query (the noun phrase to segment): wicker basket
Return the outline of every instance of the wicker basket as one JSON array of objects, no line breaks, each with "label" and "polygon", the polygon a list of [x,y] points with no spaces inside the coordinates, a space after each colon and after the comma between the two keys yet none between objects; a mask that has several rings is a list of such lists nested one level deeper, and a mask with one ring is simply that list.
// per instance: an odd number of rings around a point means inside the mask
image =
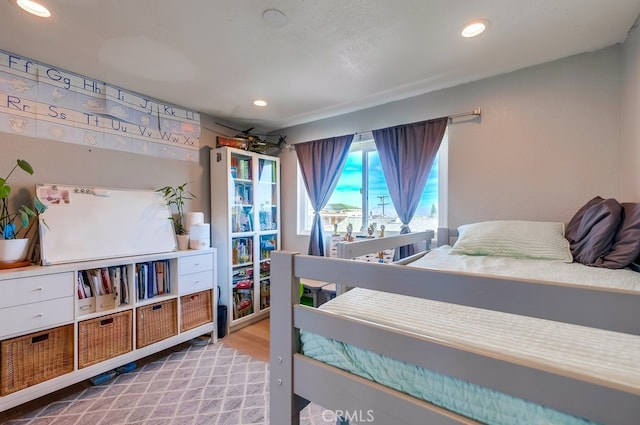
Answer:
[{"label": "wicker basket", "polygon": [[78,339],[78,367],[83,368],[117,356],[123,354],[132,350],[132,312],[129,310],[122,312],[96,318],[79,322]]},{"label": "wicker basket", "polygon": [[139,348],[143,347],[177,334],[177,299],[172,299],[142,307],[136,308],[136,347]]},{"label": "wicker basket", "polygon": [[186,331],[207,323],[212,323],[213,319],[211,290],[204,291],[189,295],[183,296],[180,299],[181,315],[181,324],[180,328],[181,332]]},{"label": "wicker basket", "polygon": [[7,340],[1,341],[1,382],[0,395],[6,395],[53,378],[73,371],[74,326],[71,324]]}]

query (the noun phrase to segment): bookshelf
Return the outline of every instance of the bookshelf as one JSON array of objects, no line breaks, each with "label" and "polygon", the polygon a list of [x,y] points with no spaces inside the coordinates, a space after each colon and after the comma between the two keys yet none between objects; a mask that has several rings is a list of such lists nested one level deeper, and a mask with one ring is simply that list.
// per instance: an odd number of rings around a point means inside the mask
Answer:
[{"label": "bookshelf", "polygon": [[[44,266],[31,266],[18,269],[0,270],[0,335],[2,371],[0,379],[0,412],[5,410],[208,333],[215,339],[216,295],[216,248],[209,248]],[[42,374],[43,364],[52,364]]]},{"label": "bookshelf", "polygon": [[280,171],[278,158],[230,147],[220,147],[211,151],[211,218],[213,237],[213,245],[218,249],[218,279],[221,289],[221,303],[228,306],[228,320],[229,330],[233,331],[268,316],[270,305],[270,256],[272,251],[280,248]]}]

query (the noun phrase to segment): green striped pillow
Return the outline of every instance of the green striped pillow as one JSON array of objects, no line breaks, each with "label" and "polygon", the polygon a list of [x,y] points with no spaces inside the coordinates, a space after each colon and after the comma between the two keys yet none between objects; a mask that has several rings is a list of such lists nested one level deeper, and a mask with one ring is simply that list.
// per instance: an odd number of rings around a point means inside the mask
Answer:
[{"label": "green striped pillow", "polygon": [[564,223],[558,222],[546,222],[515,220],[498,220],[481,222],[463,225],[458,228],[459,236],[452,249],[452,253],[460,254],[486,256],[498,256],[523,258],[557,260],[569,263],[573,261],[568,240],[564,236]]}]

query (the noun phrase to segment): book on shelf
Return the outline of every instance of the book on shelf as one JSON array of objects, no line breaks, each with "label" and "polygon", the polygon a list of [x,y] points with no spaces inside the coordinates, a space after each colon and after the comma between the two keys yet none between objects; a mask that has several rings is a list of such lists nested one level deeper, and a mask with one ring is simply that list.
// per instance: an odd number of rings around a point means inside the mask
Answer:
[{"label": "book on shelf", "polygon": [[148,272],[146,281],[147,289],[147,298],[152,298],[157,294],[156,289],[156,274],[155,267],[156,263],[151,261],[148,265]]},{"label": "book on shelf", "polygon": [[170,271],[169,260],[161,260],[144,263],[136,264],[136,287],[138,299],[146,299],[171,292],[170,277]]},{"label": "book on shelf", "polygon": [[140,263],[136,265],[136,280],[137,296],[139,300],[142,300],[148,298],[148,277],[147,279],[148,271],[148,263]]},{"label": "book on shelf", "polygon": [[91,284],[86,270],[82,270],[78,272],[79,278],[82,282],[84,288],[84,292],[87,296],[87,298],[93,297],[97,295],[91,290]]},{"label": "book on shelf", "polygon": [[122,278],[122,274],[125,267],[122,266],[118,267],[107,267],[81,270],[77,271],[76,278],[76,289],[78,300],[85,300],[78,304],[79,311],[83,313],[89,313],[117,308],[122,302],[128,302],[128,295],[124,299],[122,294],[125,290]]},{"label": "book on shelf", "polygon": [[156,262],[155,269],[156,274],[155,285],[156,293],[159,294],[163,294],[164,292],[165,287],[164,276],[164,262],[158,261],[160,262]]},{"label": "book on shelf", "polygon": [[116,300],[116,304],[119,304],[122,300],[122,294],[121,296],[122,288],[122,284],[120,274],[120,267],[109,267],[106,271],[111,283],[112,292]]},{"label": "book on shelf", "polygon": [[121,265],[120,270],[120,286],[120,300],[122,304],[129,304],[129,280],[127,276],[127,267]]},{"label": "book on shelf", "polygon": [[114,266],[108,268],[108,274],[111,282],[112,292],[116,301],[116,305],[123,304],[129,304],[129,293],[127,275],[127,266]]},{"label": "book on shelf", "polygon": [[86,272],[88,273],[91,291],[96,297],[104,294],[104,291],[101,280],[101,276],[99,274],[98,270],[94,269],[91,269]]},{"label": "book on shelf", "polygon": [[247,212],[244,207],[240,207],[233,210],[232,215],[232,228],[234,232],[246,232],[253,231],[253,218],[249,208]]},{"label": "book on shelf", "polygon": [[231,168],[230,166],[231,170],[236,170],[234,174],[233,171],[232,171],[231,176],[234,178],[238,178],[238,158],[233,156],[232,156],[230,160]]},{"label": "book on shelf", "polygon": [[103,290],[104,290],[103,294],[108,294],[112,293],[113,286],[112,285],[111,281],[107,268],[100,268],[102,269],[97,269],[99,272],[101,278],[101,282]]},{"label": "book on shelf", "polygon": [[231,158],[231,168],[236,170],[236,174],[235,178],[243,180],[251,180],[251,159],[244,159],[233,156]]},{"label": "book on shelf", "polygon": [[244,185],[243,188],[243,194],[244,204],[251,205],[252,203],[252,189],[251,185]]},{"label": "book on shelf", "polygon": [[77,285],[77,289],[78,299],[83,299],[90,298],[92,295],[89,287],[87,283],[86,285],[82,276],[82,272],[78,270],[77,275],[76,283]]},{"label": "book on shelf", "polygon": [[238,177],[241,179],[247,180],[251,180],[251,160],[249,159],[238,159]]},{"label": "book on shelf", "polygon": [[165,260],[164,276],[165,282],[165,292],[170,293],[171,293],[171,267],[169,267],[169,263],[170,264],[168,260]]},{"label": "book on shelf", "polygon": [[275,171],[276,167],[273,161],[265,160],[260,160],[259,165],[259,181],[263,183],[275,183],[276,181],[275,177],[276,177]]}]

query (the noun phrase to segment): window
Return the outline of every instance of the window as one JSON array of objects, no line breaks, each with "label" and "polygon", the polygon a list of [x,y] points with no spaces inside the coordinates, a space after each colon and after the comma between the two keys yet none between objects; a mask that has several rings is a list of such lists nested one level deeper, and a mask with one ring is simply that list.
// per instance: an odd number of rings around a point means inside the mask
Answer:
[{"label": "window", "polygon": [[[389,234],[398,233],[402,224],[399,219],[391,201],[377,151],[370,133],[368,137],[362,137],[352,143],[348,158],[338,184],[329,201],[321,213],[325,232],[332,232],[336,223],[339,233],[344,234],[348,224],[352,224],[354,233],[365,233],[370,224],[374,225],[377,235],[382,225]],[[414,231],[433,229],[446,225],[446,176],[448,143],[446,132],[430,173],[419,205],[409,226]],[[310,233],[313,216],[313,210],[307,195],[301,174],[298,169],[298,233],[306,234]]]}]

